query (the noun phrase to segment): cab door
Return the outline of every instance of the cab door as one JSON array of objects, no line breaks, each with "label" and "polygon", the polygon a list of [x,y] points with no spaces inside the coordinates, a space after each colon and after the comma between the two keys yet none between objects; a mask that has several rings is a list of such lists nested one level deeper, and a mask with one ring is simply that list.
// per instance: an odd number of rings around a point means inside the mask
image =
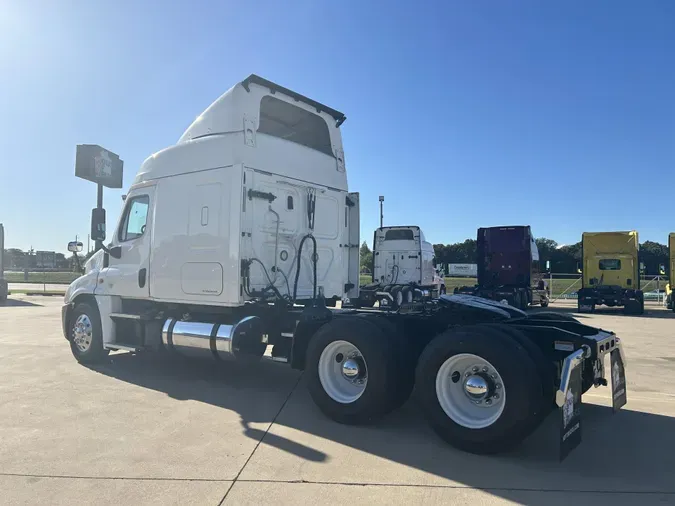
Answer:
[{"label": "cab door", "polygon": [[129,298],[148,298],[150,294],[149,285],[150,254],[151,246],[153,214],[155,193],[155,186],[144,186],[132,190],[127,196],[121,218],[108,249],[119,248],[119,258],[107,254],[107,264],[101,271],[98,285],[96,291],[97,295],[113,295]]}]

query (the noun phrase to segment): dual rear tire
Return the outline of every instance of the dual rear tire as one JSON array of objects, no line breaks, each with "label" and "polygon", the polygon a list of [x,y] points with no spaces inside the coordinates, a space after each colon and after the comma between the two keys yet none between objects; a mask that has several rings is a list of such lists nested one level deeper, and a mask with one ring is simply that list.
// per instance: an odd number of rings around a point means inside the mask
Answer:
[{"label": "dual rear tire", "polygon": [[[447,330],[433,339],[418,357],[392,323],[381,317],[369,318],[355,315],[337,318],[320,329],[310,341],[307,357],[308,388],[314,401],[324,414],[339,423],[360,424],[373,422],[405,403],[415,384],[420,405],[431,426],[440,437],[455,447],[468,452],[484,454],[504,451],[516,445],[532,432],[550,410],[554,372],[543,357],[543,353],[520,332],[506,325],[477,325]],[[359,387],[353,386],[355,377]]]}]

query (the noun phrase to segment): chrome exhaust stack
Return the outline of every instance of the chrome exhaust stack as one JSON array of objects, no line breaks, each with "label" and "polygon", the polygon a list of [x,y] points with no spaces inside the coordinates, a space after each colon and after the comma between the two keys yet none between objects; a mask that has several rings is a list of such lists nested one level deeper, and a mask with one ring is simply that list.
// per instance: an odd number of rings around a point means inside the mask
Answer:
[{"label": "chrome exhaust stack", "polygon": [[263,341],[264,327],[261,318],[254,316],[249,316],[234,324],[211,323],[179,320],[172,318],[167,319],[164,323],[162,331],[162,343],[165,349],[187,357],[210,358],[218,360],[228,360],[246,358],[262,358],[266,349],[266,345]]}]

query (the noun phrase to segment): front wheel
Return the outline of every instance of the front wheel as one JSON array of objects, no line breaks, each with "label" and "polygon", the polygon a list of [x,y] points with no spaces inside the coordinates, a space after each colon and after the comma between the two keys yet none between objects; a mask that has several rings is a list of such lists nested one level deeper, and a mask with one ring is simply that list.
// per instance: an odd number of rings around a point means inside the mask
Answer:
[{"label": "front wheel", "polygon": [[69,333],[71,350],[76,359],[81,363],[95,363],[100,361],[108,356],[109,350],[103,349],[102,330],[100,316],[97,310],[87,303],[80,303],[75,308],[69,320]]},{"label": "front wheel", "polygon": [[455,447],[472,453],[487,454],[502,452],[514,446],[531,433],[541,420],[543,391],[542,382],[531,357],[517,341],[497,329],[478,325],[449,330],[436,337],[425,349],[418,362],[416,382],[422,407],[431,426],[439,436]]}]

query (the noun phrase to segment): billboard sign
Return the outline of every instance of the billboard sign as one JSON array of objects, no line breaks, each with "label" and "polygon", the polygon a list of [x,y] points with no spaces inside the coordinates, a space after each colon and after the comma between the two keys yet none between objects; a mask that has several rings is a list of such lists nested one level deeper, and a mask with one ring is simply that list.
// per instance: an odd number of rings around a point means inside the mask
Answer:
[{"label": "billboard sign", "polygon": [[52,268],[52,269],[56,267],[56,253],[53,251],[36,251],[36,267],[41,268]]},{"label": "billboard sign", "polygon": [[82,144],[76,146],[75,176],[79,177],[110,188],[122,188],[123,166],[123,162],[118,155],[107,150],[97,145]]},{"label": "billboard sign", "polygon": [[448,275],[451,277],[477,277],[477,264],[448,264]]}]

